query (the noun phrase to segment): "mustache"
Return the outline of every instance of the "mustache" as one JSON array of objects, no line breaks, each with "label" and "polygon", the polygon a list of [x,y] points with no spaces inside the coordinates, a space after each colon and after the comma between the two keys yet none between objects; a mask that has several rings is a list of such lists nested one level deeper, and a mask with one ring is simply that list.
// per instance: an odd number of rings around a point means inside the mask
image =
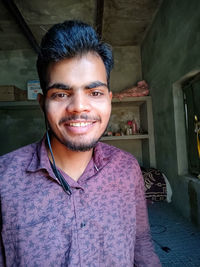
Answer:
[{"label": "mustache", "polygon": [[60,119],[59,124],[60,125],[69,121],[78,120],[93,121],[101,121],[101,118],[98,116],[88,116],[87,114],[83,114],[79,115],[73,114],[75,115],[69,115],[71,116],[64,117]]}]

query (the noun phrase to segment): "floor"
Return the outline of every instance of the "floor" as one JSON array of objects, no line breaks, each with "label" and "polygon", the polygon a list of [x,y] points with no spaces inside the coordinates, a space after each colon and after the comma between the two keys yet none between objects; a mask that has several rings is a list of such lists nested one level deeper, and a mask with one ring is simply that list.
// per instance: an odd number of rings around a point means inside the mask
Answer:
[{"label": "floor", "polygon": [[148,203],[149,219],[153,241],[154,241],[155,247],[156,252],[159,257],[163,267],[191,267],[200,267],[200,229],[195,227],[188,221],[179,214],[175,210],[172,205],[166,202],[159,202],[155,203]]}]

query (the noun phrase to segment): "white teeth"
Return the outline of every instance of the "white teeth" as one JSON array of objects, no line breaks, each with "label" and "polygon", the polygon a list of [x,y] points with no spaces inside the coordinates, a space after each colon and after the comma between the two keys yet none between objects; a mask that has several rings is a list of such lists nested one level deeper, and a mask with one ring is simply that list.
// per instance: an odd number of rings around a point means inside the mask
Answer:
[{"label": "white teeth", "polygon": [[83,127],[93,124],[90,122],[83,122],[77,123],[73,122],[75,123],[71,123],[68,125],[75,127]]}]

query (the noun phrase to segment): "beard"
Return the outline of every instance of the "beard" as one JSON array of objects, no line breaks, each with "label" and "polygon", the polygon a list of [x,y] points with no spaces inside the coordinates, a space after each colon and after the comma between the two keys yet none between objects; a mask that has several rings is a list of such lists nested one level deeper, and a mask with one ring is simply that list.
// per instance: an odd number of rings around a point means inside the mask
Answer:
[{"label": "beard", "polygon": [[[103,134],[97,139],[92,140],[88,143],[81,142],[81,140],[79,142],[75,142],[68,140],[63,140],[57,136],[55,132],[50,128],[50,134],[54,136],[58,141],[69,149],[73,151],[79,152],[83,152],[88,151],[94,148],[103,135]],[[80,138],[81,139],[81,135]]]},{"label": "beard", "polygon": [[[83,152],[88,151],[94,148],[97,144],[101,138],[104,134],[108,125],[108,122],[107,124],[104,131],[103,132],[100,136],[95,139],[85,142],[84,140],[84,136],[79,135],[79,140],[77,141],[70,140],[70,138],[60,138],[55,132],[52,128],[49,122],[48,121],[49,131],[50,135],[56,138],[58,141],[69,149],[73,151],[79,152]],[[69,120],[74,119],[74,120],[79,118],[84,119],[88,119],[87,115],[84,115],[78,116],[75,115],[67,118],[62,118],[59,123],[59,125],[68,121]],[[100,118],[90,118],[92,119],[99,120],[100,122]]]}]

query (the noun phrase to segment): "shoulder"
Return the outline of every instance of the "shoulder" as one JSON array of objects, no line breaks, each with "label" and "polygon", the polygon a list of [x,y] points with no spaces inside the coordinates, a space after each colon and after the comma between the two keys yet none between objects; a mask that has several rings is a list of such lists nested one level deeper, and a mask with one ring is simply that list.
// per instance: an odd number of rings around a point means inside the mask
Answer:
[{"label": "shoulder", "polygon": [[129,187],[131,182],[133,186],[133,183],[136,187],[142,177],[141,174],[141,170],[138,162],[136,158],[130,153],[105,143],[99,143],[99,152],[103,153],[102,154],[102,157],[104,161],[104,170],[106,175],[109,174],[114,177],[117,177],[115,178],[121,182],[119,183],[125,184]]},{"label": "shoulder", "polygon": [[16,167],[18,168],[26,165],[26,163],[30,162],[30,160],[35,152],[37,147],[37,144],[39,143],[35,143],[28,145],[8,153],[2,156],[0,156],[0,172],[3,173],[4,173],[12,169],[13,171]]},{"label": "shoulder", "polygon": [[137,160],[132,154],[128,152],[111,145],[105,143],[99,142],[99,145],[104,155],[105,156],[109,158],[113,163],[123,165],[134,166],[138,167],[139,165]]}]

